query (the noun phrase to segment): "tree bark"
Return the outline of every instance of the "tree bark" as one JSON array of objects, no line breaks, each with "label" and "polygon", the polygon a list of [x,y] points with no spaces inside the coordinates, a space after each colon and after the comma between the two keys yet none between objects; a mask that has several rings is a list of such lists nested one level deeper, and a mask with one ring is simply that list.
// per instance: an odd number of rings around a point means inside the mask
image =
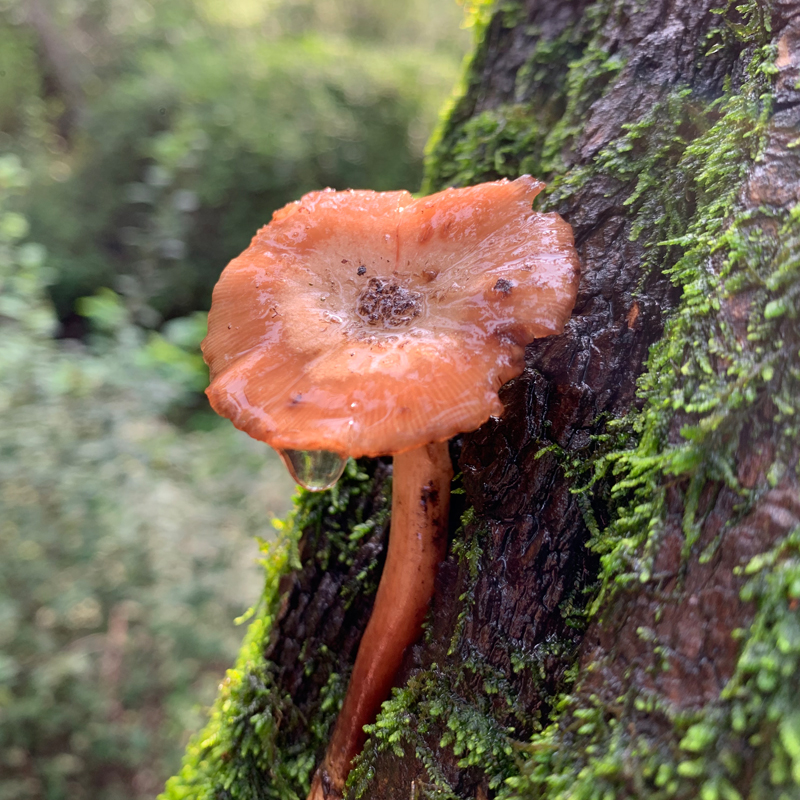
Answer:
[{"label": "tree bark", "polygon": [[[583,267],[576,310],[565,334],[529,346],[524,374],[501,391],[506,414],[450,444],[463,492],[452,497],[450,549],[439,575],[427,634],[407,656],[398,691],[379,717],[352,779],[349,797],[380,798],[766,798],[800,798],[800,559],[799,417],[800,379],[800,146],[800,1],[725,3],[721,0],[530,0],[501,4],[486,26],[466,77],[466,89],[442,125],[428,166],[428,190],[532,172],[551,183],[546,204],[573,225]],[[272,627],[253,635],[208,729],[191,747],[182,774],[168,783],[167,798],[188,788],[209,797],[302,797],[314,764],[321,757],[369,611],[385,543],[388,463],[364,463],[347,478],[332,500],[306,497],[296,520],[299,566],[270,591],[263,615]]]}]

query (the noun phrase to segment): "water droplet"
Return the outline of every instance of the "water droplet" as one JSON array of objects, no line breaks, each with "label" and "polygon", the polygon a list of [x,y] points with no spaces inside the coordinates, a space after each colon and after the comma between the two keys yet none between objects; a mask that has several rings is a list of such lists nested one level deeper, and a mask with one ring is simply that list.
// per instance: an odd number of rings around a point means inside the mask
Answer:
[{"label": "water droplet", "polygon": [[322,491],[328,489],[334,485],[342,475],[347,459],[339,454],[334,452],[322,450],[299,450],[287,449],[278,451],[285,465],[295,481],[310,491]]}]

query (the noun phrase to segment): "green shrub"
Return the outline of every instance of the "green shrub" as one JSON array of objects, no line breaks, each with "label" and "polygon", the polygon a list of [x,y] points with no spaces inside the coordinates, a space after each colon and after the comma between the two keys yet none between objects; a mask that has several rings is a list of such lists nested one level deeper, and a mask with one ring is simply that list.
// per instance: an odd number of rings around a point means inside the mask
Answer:
[{"label": "green shrub", "polygon": [[285,512],[292,486],[271,451],[222,423],[183,433],[167,422],[164,415],[191,397],[200,378],[192,350],[203,319],[176,321],[157,338],[136,328],[116,296],[108,291],[82,303],[97,331],[90,346],[52,341],[56,320],[44,296],[48,273],[45,248],[25,241],[28,226],[24,217],[10,209],[11,197],[25,189],[26,176],[15,156],[0,157],[0,508],[0,800],[151,798],[176,768],[188,736],[203,720],[197,702],[209,702],[242,637],[231,621],[257,599],[262,580],[253,562],[257,553],[252,534],[268,535],[271,514]]}]

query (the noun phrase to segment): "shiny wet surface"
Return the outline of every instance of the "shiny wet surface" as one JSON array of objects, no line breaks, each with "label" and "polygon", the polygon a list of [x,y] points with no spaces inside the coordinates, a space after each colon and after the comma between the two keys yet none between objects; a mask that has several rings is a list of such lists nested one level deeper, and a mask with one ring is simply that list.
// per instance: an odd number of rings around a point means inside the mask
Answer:
[{"label": "shiny wet surface", "polygon": [[559,332],[569,316],[576,292],[578,266],[570,227],[556,215],[531,212],[531,201],[543,185],[528,176],[513,182],[495,182],[414,200],[406,192],[315,192],[275,213],[272,223],[258,232],[250,248],[228,266],[215,290],[204,353],[214,379],[208,393],[214,408],[248,433],[281,449],[324,449],[354,456],[394,453],[478,427],[490,416],[503,413],[496,390],[522,371],[525,344],[536,337]]}]

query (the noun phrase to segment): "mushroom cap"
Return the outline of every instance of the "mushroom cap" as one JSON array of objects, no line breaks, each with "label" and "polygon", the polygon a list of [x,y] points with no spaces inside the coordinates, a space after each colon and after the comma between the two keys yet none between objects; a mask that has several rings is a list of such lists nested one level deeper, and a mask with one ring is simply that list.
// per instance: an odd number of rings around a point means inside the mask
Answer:
[{"label": "mushroom cap", "polygon": [[441,192],[416,200],[407,192],[317,191],[275,212],[271,222],[256,233],[249,248],[227,266],[214,290],[208,334],[201,347],[212,377],[207,393],[212,407],[246,433],[279,449],[326,450],[353,457],[394,454],[475,429],[504,410],[497,393],[501,386],[524,370],[524,346],[535,338],[561,333],[576,299],[579,269],[571,227],[555,213],[534,213],[530,204],[545,185],[529,176]]}]

